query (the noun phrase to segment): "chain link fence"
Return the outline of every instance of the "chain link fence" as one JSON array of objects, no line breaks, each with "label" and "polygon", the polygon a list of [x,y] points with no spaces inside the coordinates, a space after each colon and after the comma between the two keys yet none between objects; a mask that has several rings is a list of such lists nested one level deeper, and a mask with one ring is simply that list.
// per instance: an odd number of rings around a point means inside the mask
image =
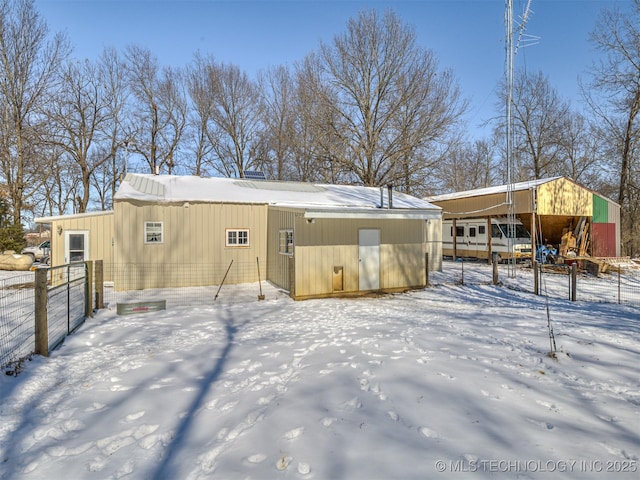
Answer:
[{"label": "chain link fence", "polygon": [[34,275],[32,271],[27,273],[19,273],[0,280],[0,368],[27,356],[33,352],[34,346]]},{"label": "chain link fence", "polygon": [[[104,304],[111,307],[119,303],[165,300],[167,306],[211,305],[221,293],[225,291],[222,287],[240,283],[246,284],[258,281],[257,262],[240,262],[235,261],[227,263],[166,264],[104,264]],[[266,265],[261,262],[260,271],[265,273]]]},{"label": "chain link fence", "polygon": [[[25,272],[0,279],[0,368],[16,365],[38,350],[39,330],[42,330],[41,349],[47,354],[57,346],[83,322],[90,310],[89,275],[87,263],[82,262],[53,268],[42,268],[32,272]],[[41,278],[41,288],[37,283],[37,278]],[[38,304],[44,308],[39,309]]]}]

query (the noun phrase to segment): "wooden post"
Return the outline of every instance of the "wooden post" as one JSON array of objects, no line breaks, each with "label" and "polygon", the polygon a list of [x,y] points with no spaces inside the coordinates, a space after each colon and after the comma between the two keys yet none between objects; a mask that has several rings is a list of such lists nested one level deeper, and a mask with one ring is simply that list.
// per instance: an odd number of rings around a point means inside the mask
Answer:
[{"label": "wooden post", "polygon": [[103,260],[96,260],[95,263],[95,286],[96,290],[95,295],[95,309],[104,309],[104,281],[103,264]]},{"label": "wooden post", "polygon": [[536,259],[536,237],[537,233],[536,228],[536,215],[535,210],[533,213],[532,211],[531,232],[531,260],[533,263]]},{"label": "wooden post", "polygon": [[48,269],[44,268],[35,269],[35,290],[34,294],[35,298],[35,353],[41,355],[48,357],[49,353],[47,308],[47,275]]},{"label": "wooden post", "polygon": [[538,263],[534,258],[532,262],[534,281],[534,295],[539,295],[539,276]]},{"label": "wooden post", "polygon": [[429,287],[429,254],[427,251],[425,254],[425,287]]},{"label": "wooden post", "polygon": [[576,301],[577,291],[577,283],[576,285],[577,277],[577,262],[572,263],[571,274],[571,301],[575,302]]},{"label": "wooden post", "polygon": [[494,258],[492,262],[493,272],[493,279],[492,281],[493,285],[498,285],[499,281],[498,270],[498,263]]},{"label": "wooden post", "polygon": [[93,261],[85,261],[85,266],[87,274],[87,282],[85,304],[85,317],[93,317]]}]

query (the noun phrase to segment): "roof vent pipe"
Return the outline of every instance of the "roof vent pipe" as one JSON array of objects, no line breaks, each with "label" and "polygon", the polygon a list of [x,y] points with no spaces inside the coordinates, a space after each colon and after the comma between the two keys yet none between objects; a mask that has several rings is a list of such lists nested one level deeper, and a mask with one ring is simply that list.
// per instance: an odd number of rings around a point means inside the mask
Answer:
[{"label": "roof vent pipe", "polygon": [[387,186],[388,192],[388,208],[391,209],[393,208],[393,186],[392,184],[388,184]]},{"label": "roof vent pipe", "polygon": [[382,187],[380,187],[380,204],[378,208],[383,208],[384,206],[384,188]]}]

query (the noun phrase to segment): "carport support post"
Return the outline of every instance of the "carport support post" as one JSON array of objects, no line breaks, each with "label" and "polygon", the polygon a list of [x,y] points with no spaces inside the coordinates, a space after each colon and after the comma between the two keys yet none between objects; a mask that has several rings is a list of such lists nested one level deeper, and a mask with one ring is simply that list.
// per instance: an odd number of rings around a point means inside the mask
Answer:
[{"label": "carport support post", "polygon": [[[493,274],[492,283],[494,285],[498,285],[499,281],[498,268],[498,263],[495,258],[493,258],[492,265]],[[498,254],[494,254],[492,255],[496,255]]]},{"label": "carport support post", "polygon": [[452,235],[453,257],[453,261],[455,262],[457,258],[457,225],[456,218],[452,218]]},{"label": "carport support post", "polygon": [[487,240],[488,254],[488,258],[489,264],[494,263],[495,263],[495,260],[494,255],[492,251],[492,237],[491,216],[487,217]]},{"label": "carport support post", "polygon": [[98,310],[104,308],[104,283],[103,264],[103,260],[95,260],[95,269],[94,273],[95,277],[95,308]]},{"label": "carport support post", "polygon": [[48,269],[44,268],[35,269],[35,290],[34,294],[35,298],[35,353],[47,357],[49,356],[48,345],[48,330],[47,307],[47,275]]},{"label": "carport support post", "polygon": [[571,301],[575,302],[576,301],[577,293],[577,283],[576,285],[577,277],[577,262],[572,263],[571,274]]},{"label": "carport support post", "polygon": [[533,274],[534,282],[534,295],[539,295],[539,276],[538,263],[534,258],[532,261]]}]

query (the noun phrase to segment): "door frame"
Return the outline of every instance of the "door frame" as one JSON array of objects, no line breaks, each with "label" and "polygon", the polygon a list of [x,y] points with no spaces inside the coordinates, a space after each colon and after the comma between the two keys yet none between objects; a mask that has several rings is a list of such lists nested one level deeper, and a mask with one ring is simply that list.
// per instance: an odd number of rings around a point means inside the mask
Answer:
[{"label": "door frame", "polygon": [[89,235],[89,230],[65,230],[64,235],[64,264],[70,263],[70,235],[84,235],[84,257],[83,261],[90,260]]},{"label": "door frame", "polygon": [[381,232],[379,228],[372,229],[370,228],[363,228],[358,230],[358,285],[359,291],[376,290],[380,290],[380,267],[381,263],[380,252],[380,248]]}]

